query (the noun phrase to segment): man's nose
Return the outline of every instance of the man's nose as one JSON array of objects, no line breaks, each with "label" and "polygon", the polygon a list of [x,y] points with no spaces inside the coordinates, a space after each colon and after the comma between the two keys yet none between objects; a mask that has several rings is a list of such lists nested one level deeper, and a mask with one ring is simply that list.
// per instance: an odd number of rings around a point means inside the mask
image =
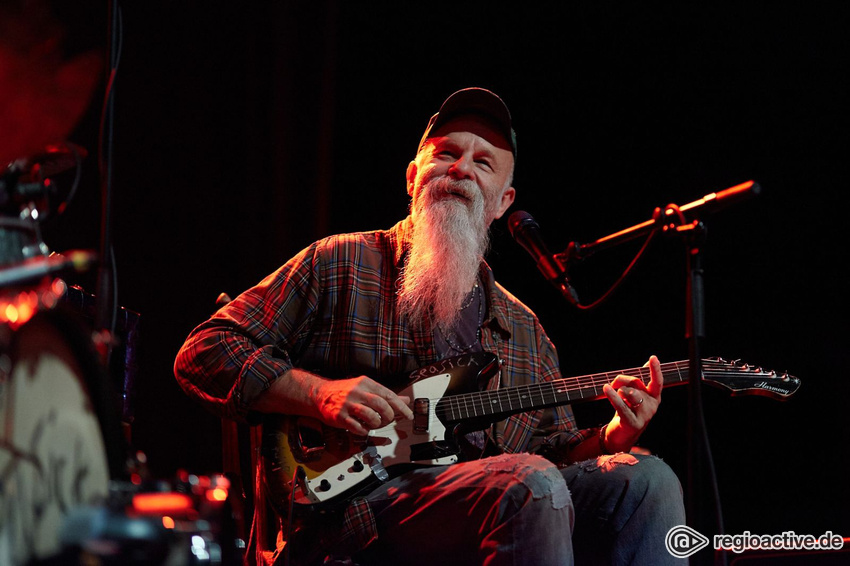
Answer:
[{"label": "man's nose", "polygon": [[448,172],[453,179],[471,179],[473,171],[471,161],[464,156],[461,156],[450,165]]}]

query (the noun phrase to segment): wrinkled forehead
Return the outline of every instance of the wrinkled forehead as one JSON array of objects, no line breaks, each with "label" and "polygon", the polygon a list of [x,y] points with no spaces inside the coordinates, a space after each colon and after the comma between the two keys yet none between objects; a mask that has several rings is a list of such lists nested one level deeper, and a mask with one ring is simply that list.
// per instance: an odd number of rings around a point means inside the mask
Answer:
[{"label": "wrinkled forehead", "polygon": [[425,143],[432,141],[432,138],[445,137],[452,133],[467,132],[479,137],[483,139],[495,149],[505,151],[512,159],[512,152],[510,143],[501,132],[500,130],[491,120],[484,116],[476,114],[467,114],[453,117],[430,134]]}]

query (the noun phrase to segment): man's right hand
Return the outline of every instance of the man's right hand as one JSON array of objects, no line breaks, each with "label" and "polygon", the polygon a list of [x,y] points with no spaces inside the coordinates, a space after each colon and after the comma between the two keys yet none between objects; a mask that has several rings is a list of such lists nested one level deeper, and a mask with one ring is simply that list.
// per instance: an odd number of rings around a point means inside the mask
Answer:
[{"label": "man's right hand", "polygon": [[384,386],[365,376],[340,380],[328,380],[320,378],[321,382],[316,384],[314,396],[321,420],[331,426],[345,429],[355,434],[366,435],[368,431],[380,428],[394,421],[397,414],[412,420],[413,414],[409,407],[410,397],[400,397]]},{"label": "man's right hand", "polygon": [[398,415],[411,420],[413,415],[409,405],[411,401],[409,397],[400,397],[388,388],[365,376],[339,380],[330,380],[300,369],[293,368],[272,383],[270,388],[255,400],[250,409],[262,412],[305,416],[317,418],[327,425],[361,435],[367,435],[369,431],[388,425]]}]

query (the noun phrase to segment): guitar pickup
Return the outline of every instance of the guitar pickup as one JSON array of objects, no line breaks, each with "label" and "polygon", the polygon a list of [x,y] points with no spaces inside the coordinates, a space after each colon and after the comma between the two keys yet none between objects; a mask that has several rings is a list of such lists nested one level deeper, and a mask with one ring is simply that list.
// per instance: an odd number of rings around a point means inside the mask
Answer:
[{"label": "guitar pickup", "polygon": [[413,413],[413,430],[414,434],[427,434],[429,431],[429,425],[430,399],[426,398],[418,398],[414,400]]}]

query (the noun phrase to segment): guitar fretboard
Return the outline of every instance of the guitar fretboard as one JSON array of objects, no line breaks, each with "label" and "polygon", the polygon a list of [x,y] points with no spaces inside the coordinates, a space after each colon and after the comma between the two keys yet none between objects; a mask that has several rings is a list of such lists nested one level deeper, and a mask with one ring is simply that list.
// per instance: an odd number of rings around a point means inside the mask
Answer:
[{"label": "guitar fretboard", "polygon": [[[637,377],[646,385],[650,381],[650,370],[647,366],[623,370],[573,377],[521,386],[454,395],[443,397],[437,409],[437,413],[440,418],[449,422],[490,417],[494,415],[508,415],[580,401],[596,400],[604,397],[603,386],[619,375]],[[664,386],[682,384],[688,382],[689,368],[688,360],[661,364]],[[711,360],[703,360],[703,375],[707,376],[711,372],[714,365]]]}]

